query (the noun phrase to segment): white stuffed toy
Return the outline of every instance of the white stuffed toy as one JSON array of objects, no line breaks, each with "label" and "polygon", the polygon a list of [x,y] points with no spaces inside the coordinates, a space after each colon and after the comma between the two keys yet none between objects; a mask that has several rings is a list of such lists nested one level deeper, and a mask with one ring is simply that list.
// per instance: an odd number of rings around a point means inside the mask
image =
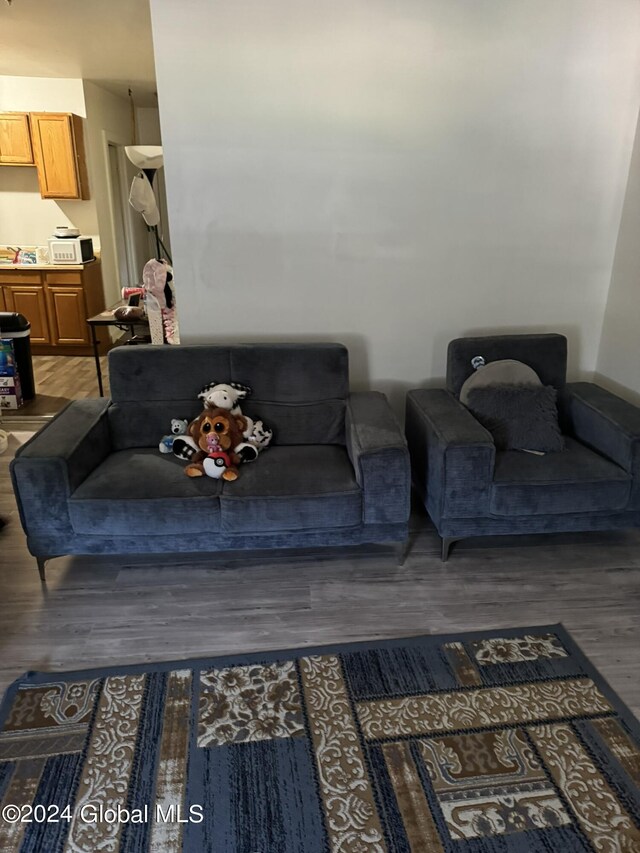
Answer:
[{"label": "white stuffed toy", "polygon": [[242,413],[239,403],[251,395],[251,387],[238,383],[216,383],[212,382],[203,388],[198,396],[203,402],[205,407],[226,409],[235,415],[244,417],[248,425],[242,434],[245,440],[233,450],[246,462],[254,461],[260,452],[268,447],[273,435],[273,431],[265,426],[262,421],[254,421]]},{"label": "white stuffed toy", "polygon": [[186,434],[189,422],[185,419],[172,419],[171,421],[170,434],[163,437],[159,444],[159,451],[164,454],[173,452],[173,450],[175,439]]}]

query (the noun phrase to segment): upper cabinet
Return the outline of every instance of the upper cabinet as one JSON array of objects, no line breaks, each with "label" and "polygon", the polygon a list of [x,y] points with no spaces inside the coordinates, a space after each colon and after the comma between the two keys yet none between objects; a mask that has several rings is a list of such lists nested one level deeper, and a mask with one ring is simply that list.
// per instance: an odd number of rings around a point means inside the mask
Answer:
[{"label": "upper cabinet", "polygon": [[79,116],[67,113],[30,113],[31,138],[41,195],[44,198],[61,199],[88,199],[82,121]]},{"label": "upper cabinet", "polygon": [[0,164],[15,165],[33,165],[34,161],[30,134],[28,113],[9,112],[0,114]]}]

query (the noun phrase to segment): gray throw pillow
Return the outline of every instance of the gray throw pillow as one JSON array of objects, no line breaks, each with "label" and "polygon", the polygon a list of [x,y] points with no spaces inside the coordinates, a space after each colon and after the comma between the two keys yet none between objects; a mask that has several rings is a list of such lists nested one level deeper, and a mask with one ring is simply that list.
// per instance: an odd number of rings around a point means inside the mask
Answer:
[{"label": "gray throw pillow", "polygon": [[480,423],[492,434],[497,450],[526,450],[540,452],[558,452],[564,450],[564,440],[558,423],[557,394],[555,387],[518,384],[489,386],[472,389],[469,393],[467,407]]}]

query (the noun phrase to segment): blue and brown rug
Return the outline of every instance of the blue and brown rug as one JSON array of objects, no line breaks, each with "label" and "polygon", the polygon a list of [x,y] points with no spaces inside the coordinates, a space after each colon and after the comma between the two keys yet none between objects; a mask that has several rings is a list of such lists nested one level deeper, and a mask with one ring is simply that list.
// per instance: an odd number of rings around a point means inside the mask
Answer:
[{"label": "blue and brown rug", "polygon": [[211,853],[481,853],[538,851],[632,853],[640,852],[640,726],[560,625],[440,637],[430,637],[60,674],[27,674],[11,687],[0,710],[0,850],[27,853],[143,851]]}]

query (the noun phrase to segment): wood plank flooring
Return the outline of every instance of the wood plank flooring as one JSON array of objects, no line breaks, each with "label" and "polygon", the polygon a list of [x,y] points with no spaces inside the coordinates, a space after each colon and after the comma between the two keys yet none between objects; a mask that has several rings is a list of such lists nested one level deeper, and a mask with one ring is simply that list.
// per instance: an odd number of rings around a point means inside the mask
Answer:
[{"label": "wood plank flooring", "polygon": [[[98,396],[98,387],[94,357],[49,355],[33,355],[33,361],[36,395],[33,400],[25,402],[18,410],[2,410],[2,417],[9,421],[12,417],[43,416],[55,414],[67,405],[70,400],[94,397]],[[100,357],[106,396],[109,392],[107,365],[107,356]]]},{"label": "wood plank flooring", "polygon": [[361,640],[562,622],[626,703],[640,714],[640,532],[475,539],[457,544],[447,565],[439,561],[439,541],[421,509],[416,508],[412,520],[414,544],[404,566],[398,568],[391,548],[321,551],[126,558],[61,557],[48,563],[46,588],[40,585],[35,564],[26,549],[9,480],[8,464],[18,440],[11,435],[9,451],[0,457],[0,513],[10,522],[0,533],[0,690],[26,669],[59,670]]}]

